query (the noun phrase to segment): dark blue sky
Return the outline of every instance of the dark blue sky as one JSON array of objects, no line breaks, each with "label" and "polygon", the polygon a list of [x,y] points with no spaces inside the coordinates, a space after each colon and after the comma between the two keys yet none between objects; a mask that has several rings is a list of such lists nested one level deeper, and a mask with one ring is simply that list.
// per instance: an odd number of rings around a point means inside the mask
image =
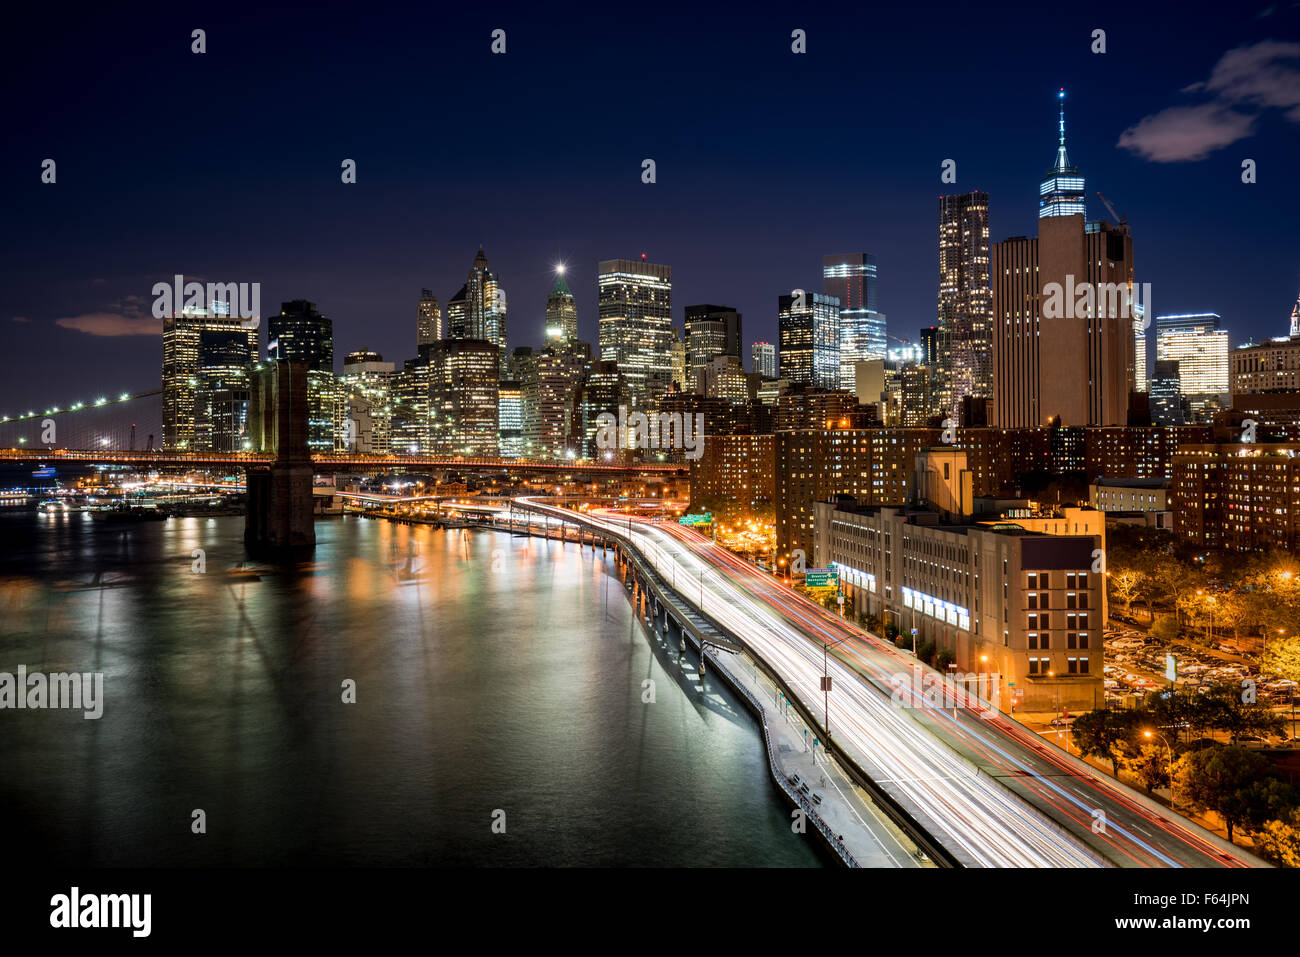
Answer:
[{"label": "dark blue sky", "polygon": [[[33,5],[10,21],[0,45],[5,117],[0,324],[8,360],[0,386],[0,414],[157,385],[161,352],[159,336],[93,334],[148,329],[152,284],[178,273],[203,280],[261,282],[264,315],[289,298],[312,298],[334,320],[338,355],[366,345],[399,362],[414,352],[416,296],[427,286],[444,302],[460,285],[480,242],[508,294],[510,344],[538,344],[553,262],[568,262],[583,335],[595,341],[596,261],[642,254],[673,267],[675,321],[690,302],[728,303],[743,310],[745,340],[776,338],[776,296],[797,286],[818,290],[823,253],[871,251],[881,264],[880,301],[894,335],[912,339],[936,318],[936,197],[980,187],[991,194],[992,239],[1034,233],[1038,182],[1055,154],[1055,89],[1066,87],[1068,150],[1088,179],[1090,219],[1106,215],[1094,192],[1105,192],[1133,226],[1138,280],[1152,282],[1155,312],[1219,311],[1236,341],[1284,333],[1300,270],[1300,2],[1237,4],[951,6],[857,4],[730,15],[646,5],[397,10],[371,5],[238,12],[229,5],[52,14]],[[190,54],[190,30],[207,30],[207,54]],[[358,161],[358,184],[340,183],[342,159]],[[490,32],[507,30],[507,55],[490,54]],[[955,187],[939,183],[943,159],[958,161]],[[792,55],[790,31],[807,30],[808,54]],[[57,160],[57,184],[40,184],[41,160]],[[656,160],[658,183],[641,184],[641,160]],[[1257,161],[1258,183],[1241,184],[1242,159]],[[1106,30],[1107,53],[1090,53],[1091,32]]]}]

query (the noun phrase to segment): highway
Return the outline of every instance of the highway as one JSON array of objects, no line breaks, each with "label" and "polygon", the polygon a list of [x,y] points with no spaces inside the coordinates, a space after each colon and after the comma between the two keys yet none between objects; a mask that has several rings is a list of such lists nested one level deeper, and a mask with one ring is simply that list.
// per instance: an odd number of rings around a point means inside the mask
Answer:
[{"label": "highway", "polygon": [[1003,716],[977,706],[944,711],[933,707],[907,686],[895,697],[894,675],[911,675],[914,657],[847,624],[755,567],[678,524],[649,522],[599,509],[582,516],[529,499],[528,505],[572,521],[579,519],[627,537],[681,595],[742,640],[780,674],[812,714],[822,715],[823,644],[839,642],[830,652],[832,741],[909,809],[929,832],[967,866],[1014,867],[1176,867],[1249,866],[1260,862],[1219,838],[1179,819]]}]

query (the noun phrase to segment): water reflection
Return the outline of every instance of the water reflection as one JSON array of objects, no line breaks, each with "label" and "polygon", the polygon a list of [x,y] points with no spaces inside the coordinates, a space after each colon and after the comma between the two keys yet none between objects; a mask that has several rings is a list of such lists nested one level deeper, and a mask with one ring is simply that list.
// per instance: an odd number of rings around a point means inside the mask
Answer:
[{"label": "water reflection", "polygon": [[[239,518],[183,519],[116,527],[74,514],[0,512],[0,669],[104,671],[106,706],[99,722],[68,712],[0,711],[0,807],[45,860],[99,864],[806,865],[820,862],[806,837],[795,837],[768,781],[756,725],[746,710],[710,676],[701,692],[696,663],[636,621],[621,580],[599,551],[501,533],[445,531],[352,518],[320,523],[313,561],[286,568],[248,562]],[[495,809],[506,811],[507,832],[493,835],[490,820]],[[191,834],[191,813],[206,811],[208,833]],[[641,703],[646,679],[656,682],[656,704]],[[356,704],[342,703],[343,681],[356,684]],[[195,573],[198,548],[207,570]]]}]

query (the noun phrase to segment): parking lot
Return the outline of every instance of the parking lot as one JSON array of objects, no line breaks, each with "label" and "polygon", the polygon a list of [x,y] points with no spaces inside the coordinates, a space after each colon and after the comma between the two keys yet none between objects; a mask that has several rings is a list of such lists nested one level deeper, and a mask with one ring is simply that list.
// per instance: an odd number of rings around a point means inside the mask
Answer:
[{"label": "parking lot", "polygon": [[[1173,653],[1177,662],[1177,689],[1191,693],[1207,693],[1212,686],[1227,684],[1239,686],[1248,679],[1255,682],[1258,701],[1273,707],[1290,718],[1293,696],[1296,690],[1295,682],[1261,679],[1258,665],[1234,651],[1230,646],[1210,650],[1180,643],[1168,645],[1136,628],[1112,620],[1104,633],[1105,647],[1104,683],[1108,708],[1135,707],[1143,694],[1170,686],[1165,674],[1167,653]],[[1284,740],[1291,736],[1289,729]]]}]

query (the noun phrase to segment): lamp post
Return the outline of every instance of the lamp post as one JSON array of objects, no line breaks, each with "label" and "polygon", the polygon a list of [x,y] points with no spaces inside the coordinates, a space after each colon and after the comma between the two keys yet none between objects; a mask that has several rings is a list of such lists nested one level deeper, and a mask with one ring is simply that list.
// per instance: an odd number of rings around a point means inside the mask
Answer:
[{"label": "lamp post", "polygon": [[980,660],[985,666],[985,672],[988,677],[989,700],[996,709],[1000,710],[1000,688],[996,701],[993,700],[993,691],[991,663],[988,654],[985,653],[980,655]]},{"label": "lamp post", "polygon": [[1148,729],[1143,732],[1144,737],[1148,739],[1159,738],[1165,745],[1169,752],[1169,757],[1167,763],[1167,773],[1170,781],[1171,809],[1176,810],[1176,805],[1174,777],[1172,768],[1173,756],[1173,752],[1172,747],[1164,736],[1158,733]]},{"label": "lamp post", "polygon": [[824,643],[824,672],[821,683],[824,694],[824,724],[826,732],[828,751],[831,743],[831,731],[829,721],[829,691],[831,687],[831,681],[828,669],[828,658],[829,648],[848,639],[852,635],[847,635],[833,642]]}]

